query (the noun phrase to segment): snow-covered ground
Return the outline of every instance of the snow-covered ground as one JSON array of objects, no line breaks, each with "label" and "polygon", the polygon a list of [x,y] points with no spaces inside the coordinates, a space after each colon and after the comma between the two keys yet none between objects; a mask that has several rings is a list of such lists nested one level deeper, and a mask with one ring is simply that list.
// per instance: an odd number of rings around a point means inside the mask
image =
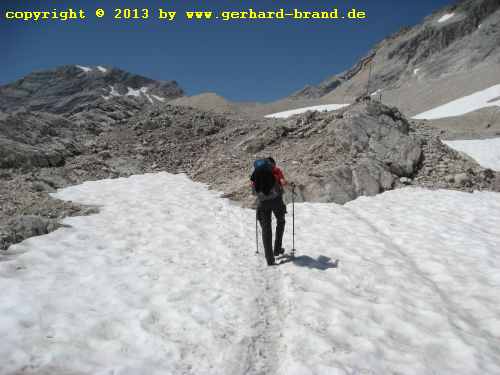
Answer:
[{"label": "snow-covered ground", "polygon": [[455,16],[455,14],[453,13],[446,13],[448,14],[444,14],[438,21],[438,23],[442,23],[447,21],[448,20],[449,20]]},{"label": "snow-covered ground", "polygon": [[[57,192],[58,198],[102,206],[99,215],[64,219],[69,226],[11,247],[0,259],[0,374],[289,374],[500,374],[500,194],[485,192],[470,194],[453,191],[396,190],[371,198],[361,198],[342,206],[334,204],[296,204],[296,260],[276,267],[267,267],[262,254],[255,255],[255,212],[239,208],[201,184],[194,183],[185,176],[162,173],[86,183]],[[284,245],[291,245],[290,215]]]},{"label": "snow-covered ground", "polygon": [[76,65],[77,67],[86,73],[88,73],[92,71],[92,69],[88,67],[79,65]]},{"label": "snow-covered ground", "polygon": [[318,111],[322,112],[333,111],[343,108],[350,104],[329,104],[327,105],[320,105],[300,108],[281,112],[270,114],[264,117],[271,118],[286,118],[309,111]]},{"label": "snow-covered ground", "polygon": [[463,115],[483,108],[496,106],[500,108],[500,84],[461,98],[433,109],[419,114],[413,117],[415,119],[425,119],[430,120],[451,117]]},{"label": "snow-covered ground", "polygon": [[443,141],[447,146],[462,152],[468,155],[477,161],[482,166],[485,168],[489,168],[493,170],[500,171],[500,138],[491,138],[493,139],[471,140]]}]

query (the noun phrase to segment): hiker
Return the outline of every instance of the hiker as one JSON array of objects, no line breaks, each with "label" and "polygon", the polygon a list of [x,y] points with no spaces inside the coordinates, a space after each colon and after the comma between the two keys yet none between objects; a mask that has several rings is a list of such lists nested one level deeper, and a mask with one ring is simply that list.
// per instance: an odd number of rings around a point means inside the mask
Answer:
[{"label": "hiker", "polygon": [[[258,203],[256,215],[262,229],[262,239],[264,246],[266,259],[269,266],[275,264],[275,259],[274,257],[284,253],[282,246],[282,241],[285,225],[286,206],[283,201],[283,189],[288,184],[284,177],[282,170],[276,166],[275,160],[271,157],[255,161],[254,166],[254,170],[250,178],[253,192],[257,195],[257,203]],[[275,215],[277,222],[274,246],[273,251],[272,243],[271,212]]]}]

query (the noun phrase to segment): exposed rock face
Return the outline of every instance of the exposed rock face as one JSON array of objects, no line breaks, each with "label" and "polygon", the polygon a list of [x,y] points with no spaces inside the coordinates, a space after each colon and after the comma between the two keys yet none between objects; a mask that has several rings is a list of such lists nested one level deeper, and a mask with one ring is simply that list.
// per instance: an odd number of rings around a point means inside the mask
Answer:
[{"label": "exposed rock face", "polygon": [[95,107],[97,103],[101,104],[110,99],[124,97],[129,99],[134,98],[140,102],[161,102],[160,98],[164,100],[174,99],[183,95],[183,91],[175,81],[160,82],[114,68],[107,69],[87,68],[91,71],[85,71],[84,67],[72,66],[64,66],[53,70],[33,73],[11,84],[0,87],[0,111],[10,112],[22,108],[31,111],[39,111],[73,115],[80,112],[86,107]]},{"label": "exposed rock face", "polygon": [[77,142],[78,138],[85,135],[83,130],[76,128],[67,120],[60,116],[43,113],[33,113],[27,112],[7,116],[0,121],[0,168],[39,167],[55,167],[63,165],[67,157],[78,154],[81,150]]},{"label": "exposed rock face", "polygon": [[309,86],[289,97],[294,99],[317,98],[328,96],[338,91],[340,96],[354,98],[366,93],[368,79],[370,75],[369,94],[377,90],[395,89],[411,80],[431,80],[455,72],[461,72],[473,69],[479,64],[497,65],[500,60],[500,2],[496,0],[463,0],[454,5],[446,7],[429,16],[419,25],[405,28],[380,42],[351,68],[346,71],[329,78],[317,86]]},{"label": "exposed rock face", "polygon": [[[251,205],[254,199],[248,194],[248,174],[253,160],[258,157],[273,156],[285,170],[287,177],[298,183],[298,200],[344,203],[362,195],[374,195],[387,190],[408,185],[418,186],[452,188],[467,191],[475,189],[493,189],[494,181],[485,177],[483,167],[450,149],[439,140],[437,131],[419,124],[410,124],[397,109],[384,106],[374,101],[365,101],[346,108],[336,113],[309,112],[286,120],[264,121],[246,131],[247,126],[233,130],[233,134],[225,145],[217,144],[209,148],[208,153],[200,158],[194,167],[193,177],[214,185],[226,192],[227,196]],[[445,180],[446,173],[468,173],[469,168],[477,176],[467,184],[459,184]],[[448,160],[446,167],[424,174],[428,165],[438,164],[441,159]],[[221,164],[232,172],[222,173]],[[228,129],[224,129],[222,134],[228,134]]]}]

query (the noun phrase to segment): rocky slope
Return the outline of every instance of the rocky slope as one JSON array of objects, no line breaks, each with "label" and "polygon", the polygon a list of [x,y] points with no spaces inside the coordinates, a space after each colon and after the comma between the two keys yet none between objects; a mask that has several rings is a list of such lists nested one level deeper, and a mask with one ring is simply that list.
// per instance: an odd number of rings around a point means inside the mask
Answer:
[{"label": "rocky slope", "polygon": [[412,82],[438,80],[454,74],[466,74],[471,71],[500,63],[500,32],[498,26],[500,19],[500,0],[463,0],[454,5],[442,9],[427,17],[421,24],[404,29],[380,42],[351,68],[344,72],[329,78],[317,86],[309,86],[294,94],[292,98],[355,98],[363,94],[398,89]]},{"label": "rocky slope", "polygon": [[[246,117],[229,112],[224,115],[187,107],[173,106],[155,99],[152,104],[147,95],[149,90],[142,90],[140,96],[114,95],[110,98],[98,97],[99,87],[90,89],[94,98],[88,104],[78,95],[77,104],[66,107],[58,105],[66,97],[67,91],[58,96],[55,91],[49,96],[52,104],[45,104],[42,111],[36,111],[35,97],[45,97],[36,91],[15,102],[12,88],[3,89],[3,112],[0,119],[0,246],[4,248],[23,239],[55,229],[63,216],[95,212],[93,207],[82,207],[52,199],[48,194],[58,188],[94,179],[113,178],[163,170],[174,173],[185,172],[195,180],[205,182],[241,204],[252,206],[253,200],[248,188],[248,178],[254,158],[272,155],[277,159],[289,178],[297,183],[298,200],[343,203],[362,195],[374,195],[386,190],[409,185],[470,191],[477,189],[500,190],[500,177],[492,171],[483,169],[473,161],[444,146],[439,140],[437,131],[419,122],[410,123],[396,108],[385,106],[379,102],[363,99],[335,113],[310,112],[284,120]],[[93,73],[78,68],[85,74]],[[103,116],[103,108],[109,108]],[[112,88],[118,90],[116,82]]]},{"label": "rocky slope", "polygon": [[[369,95],[389,106],[396,106],[405,116],[410,117],[490,87],[500,83],[500,0],[462,0],[453,5],[443,8],[428,16],[418,25],[407,27],[384,39],[376,45],[349,69],[326,79],[317,86],[308,86],[284,99],[271,103],[232,103],[212,95],[201,95],[179,99],[180,103],[198,108],[224,112],[230,111],[255,117],[293,109],[323,104],[339,104],[352,103],[361,95]],[[446,131],[448,137],[455,139],[464,136],[469,138],[500,135],[497,125],[500,115],[494,114],[491,119],[485,120],[483,110],[447,120],[433,120],[428,123]]]},{"label": "rocky slope", "polygon": [[308,86],[285,99],[274,104],[275,107],[299,107],[307,100],[308,105],[332,103],[351,103],[360,95],[372,95],[386,104],[396,106],[406,115],[410,117],[459,98],[500,83],[500,0],[464,0],[442,9],[427,17],[418,25],[405,28],[381,41],[351,68],[341,73],[328,78],[317,86]]},{"label": "rocky slope", "polygon": [[183,92],[175,81],[160,82],[139,75],[133,74],[114,68],[74,66],[65,66],[50,70],[33,73],[11,84],[0,86],[0,111],[11,112],[22,108],[28,111],[42,111],[60,114],[75,114],[82,110],[84,106],[95,106],[113,98],[125,97],[134,98],[141,102],[160,102],[182,96]]}]

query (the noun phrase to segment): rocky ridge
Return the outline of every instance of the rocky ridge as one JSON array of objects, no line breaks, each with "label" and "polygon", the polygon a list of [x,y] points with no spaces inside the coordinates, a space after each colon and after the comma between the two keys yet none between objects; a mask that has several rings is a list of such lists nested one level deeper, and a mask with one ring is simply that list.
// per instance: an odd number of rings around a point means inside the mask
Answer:
[{"label": "rocky ridge", "polygon": [[[0,120],[0,245],[3,249],[25,238],[55,229],[63,216],[95,213],[95,208],[76,205],[51,199],[49,194],[56,189],[90,180],[121,177],[157,171],[182,172],[222,192],[224,196],[250,207],[254,202],[248,188],[248,178],[255,158],[273,155],[284,169],[288,178],[296,182],[299,201],[344,203],[363,195],[374,195],[384,191],[410,185],[431,188],[451,188],[466,191],[477,189],[500,190],[498,173],[481,168],[477,163],[443,145],[436,131],[419,122],[410,123],[397,109],[366,98],[360,98],[355,104],[333,113],[310,112],[287,119],[256,119],[232,113],[222,114],[185,107],[179,107],[160,102],[153,105],[148,100],[127,102],[118,97],[104,102],[119,113],[123,105],[126,116],[88,126],[89,121],[78,122],[73,116],[74,112],[51,113],[8,108]],[[95,114],[102,108],[101,104],[91,103],[86,108],[87,113]],[[290,200],[289,191],[284,198]]]},{"label": "rocky ridge", "polygon": [[[358,96],[375,93],[382,94],[385,103],[396,105],[407,114],[413,114],[429,109],[429,105],[443,104],[463,95],[468,94],[469,86],[476,86],[478,80],[474,72],[485,72],[482,76],[483,83],[474,90],[488,87],[498,83],[491,74],[500,62],[500,2],[496,0],[462,0],[453,5],[445,7],[425,18],[422,23],[411,27],[407,27],[381,41],[351,68],[341,73],[328,78],[316,86],[307,86],[289,97],[293,100],[315,99],[321,102],[339,103],[350,102]],[[454,76],[465,78],[469,77],[451,92],[438,90],[443,81],[454,80]],[[432,104],[424,99],[431,91],[435,91]],[[410,89],[411,95],[405,92]]]}]

